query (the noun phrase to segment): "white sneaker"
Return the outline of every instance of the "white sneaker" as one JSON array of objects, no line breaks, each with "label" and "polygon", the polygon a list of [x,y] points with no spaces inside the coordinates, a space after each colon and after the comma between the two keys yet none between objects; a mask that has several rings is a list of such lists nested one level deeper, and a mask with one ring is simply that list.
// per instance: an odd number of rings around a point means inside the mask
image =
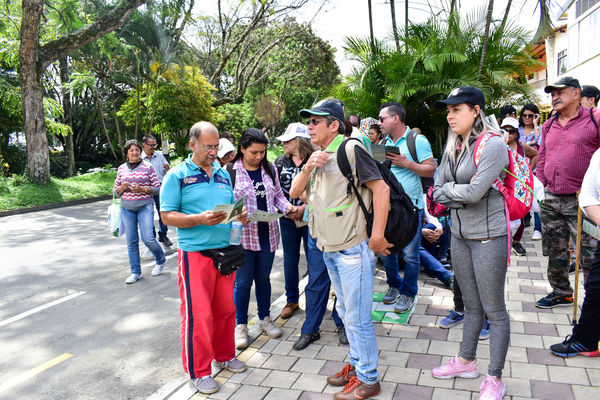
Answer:
[{"label": "white sneaker", "polygon": [[244,349],[248,347],[248,329],[247,325],[243,324],[238,324],[235,329],[234,335],[235,339],[235,345],[236,349]]},{"label": "white sneaker", "polygon": [[542,238],[542,233],[540,231],[534,230],[533,234],[532,235],[532,240],[541,240]]},{"label": "white sneaker", "polygon": [[165,265],[165,263],[161,264],[156,264],[152,271],[152,276],[157,276],[161,274]]},{"label": "white sneaker", "polygon": [[275,324],[270,316],[266,316],[263,320],[259,322],[259,328],[271,338],[277,338],[281,336],[282,332],[280,328]]},{"label": "white sneaker", "polygon": [[134,283],[138,280],[142,279],[143,277],[141,273],[139,274],[132,274],[127,278],[125,282],[126,284],[130,284]]}]

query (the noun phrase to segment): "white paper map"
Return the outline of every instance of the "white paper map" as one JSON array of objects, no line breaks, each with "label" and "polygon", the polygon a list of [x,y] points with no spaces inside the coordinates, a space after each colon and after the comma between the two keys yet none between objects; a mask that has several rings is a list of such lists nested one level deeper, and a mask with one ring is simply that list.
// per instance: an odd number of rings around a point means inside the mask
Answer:
[{"label": "white paper map", "polygon": [[279,213],[270,213],[263,210],[256,210],[253,214],[249,216],[250,221],[265,222],[270,222],[275,221],[277,220],[283,216],[283,214]]},{"label": "white paper map", "polygon": [[222,220],[221,224],[226,224],[234,220],[238,215],[242,213],[243,209],[244,202],[247,196],[243,196],[234,203],[232,204],[219,205],[215,205],[213,212],[225,212],[228,217],[223,221]]}]

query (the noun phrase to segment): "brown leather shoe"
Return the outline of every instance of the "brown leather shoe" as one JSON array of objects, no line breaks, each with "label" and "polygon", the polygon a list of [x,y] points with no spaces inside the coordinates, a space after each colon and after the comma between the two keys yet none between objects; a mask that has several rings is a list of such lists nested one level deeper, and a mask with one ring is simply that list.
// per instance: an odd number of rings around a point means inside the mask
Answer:
[{"label": "brown leather shoe", "polygon": [[355,369],[352,365],[348,363],[341,371],[332,376],[327,376],[327,383],[333,386],[343,386],[347,385],[350,380],[350,377],[355,377],[356,375]]},{"label": "brown leather shoe", "polygon": [[334,400],[361,400],[370,398],[377,395],[381,392],[380,383],[376,382],[375,384],[369,385],[362,382],[354,375],[344,387],[342,391],[334,393]]},{"label": "brown leather shoe", "polygon": [[298,308],[299,307],[298,303],[287,303],[285,307],[282,309],[281,314],[281,318],[286,319],[290,318],[295,312]]}]

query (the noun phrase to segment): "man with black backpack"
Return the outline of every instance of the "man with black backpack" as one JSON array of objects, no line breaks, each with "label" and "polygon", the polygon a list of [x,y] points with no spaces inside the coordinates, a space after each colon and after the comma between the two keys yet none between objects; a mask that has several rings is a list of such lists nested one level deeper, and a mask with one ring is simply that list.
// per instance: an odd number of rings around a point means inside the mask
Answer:
[{"label": "man with black backpack", "polygon": [[[424,198],[421,177],[433,178],[436,168],[430,144],[425,136],[416,134],[405,125],[406,112],[403,106],[396,102],[388,102],[381,106],[379,114],[379,124],[382,134],[387,135],[386,146],[396,146],[397,154],[388,152],[387,157],[391,162],[391,170],[418,210],[418,226],[422,227],[423,219]],[[404,279],[399,276],[398,254],[393,254],[384,258],[383,262],[386,269],[388,288],[383,300],[386,305],[396,303],[395,311],[399,313],[408,311],[414,304],[418,289],[417,282],[420,269],[420,246],[422,234],[421,229],[417,229],[414,238],[402,251],[402,256],[404,260]]]},{"label": "man with black backpack", "polygon": [[[350,347],[349,362],[340,372],[326,379],[331,386],[343,386],[343,390],[334,394],[334,399],[365,399],[378,395],[380,391],[378,372],[378,351],[375,331],[371,315],[374,266],[374,252],[388,254],[391,247],[384,235],[388,215],[390,192],[382,178],[375,160],[369,154],[359,140],[344,141],[344,112],[339,104],[333,101],[325,101],[310,109],[301,110],[300,115],[308,120],[308,128],[313,144],[319,146],[320,150],[313,153],[292,183],[289,197],[296,198],[305,192],[309,209],[309,230],[312,236],[317,239],[317,247],[323,251],[323,256],[337,299],[337,310],[345,325]],[[346,154],[352,168],[352,176],[362,200],[373,207],[372,231],[370,238],[367,232],[367,222],[356,196],[351,191],[348,195],[348,180],[338,168],[337,151],[344,142]]]}]

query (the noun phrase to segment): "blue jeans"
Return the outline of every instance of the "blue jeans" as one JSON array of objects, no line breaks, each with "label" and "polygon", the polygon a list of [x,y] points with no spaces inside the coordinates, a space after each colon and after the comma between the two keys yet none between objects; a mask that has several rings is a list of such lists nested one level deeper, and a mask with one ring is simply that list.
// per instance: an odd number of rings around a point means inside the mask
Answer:
[{"label": "blue jeans", "polygon": [[141,274],[141,269],[139,249],[138,225],[141,236],[143,242],[152,253],[157,264],[164,264],[166,260],[163,250],[158,243],[152,233],[153,225],[153,205],[151,202],[135,211],[121,208],[121,217],[125,230],[130,268],[132,274]]},{"label": "blue jeans", "polygon": [[446,284],[453,274],[449,271],[430,253],[422,246],[420,248],[420,261],[426,272],[439,280],[443,283]]},{"label": "blue jeans", "polygon": [[371,315],[373,286],[373,278],[375,267],[373,254],[368,246],[368,240],[365,241],[351,248],[337,252],[324,252],[323,256],[337,299],[337,310],[345,326],[350,346],[349,359],[351,364],[355,367],[358,379],[362,382],[368,384],[375,384],[378,380],[378,351],[374,326]]},{"label": "blue jeans", "polygon": [[286,218],[281,218],[280,221],[282,245],[283,245],[283,258],[286,296],[288,303],[298,303],[299,299],[299,272],[298,267],[300,256],[300,246],[303,239],[305,254],[308,254],[307,246],[308,226],[298,228],[293,220]]},{"label": "blue jeans", "polygon": [[538,212],[534,212],[534,230],[539,231],[537,232],[542,232],[542,227],[541,220],[540,216]]},{"label": "blue jeans", "polygon": [[[160,212],[160,197],[157,193],[157,195],[153,196],[153,199],[158,213],[159,223],[159,237],[166,237],[168,229],[167,225],[165,225],[162,221],[161,215]],[[155,232],[154,225],[152,226],[153,234],[155,237]]]},{"label": "blue jeans", "polygon": [[[306,308],[306,317],[301,329],[301,334],[309,334],[318,332],[326,309],[330,288],[330,280],[324,260],[323,253],[316,245],[316,240],[309,233],[308,238],[307,264],[309,281],[305,288]],[[338,314],[334,305],[332,316],[336,326],[340,327],[343,323]]]},{"label": "blue jeans", "polygon": [[[402,254],[404,262],[404,278],[400,277],[399,273],[398,254],[391,254],[382,258],[383,264],[386,270],[387,280],[388,285],[399,290],[401,294],[407,295],[413,297],[418,293],[418,288],[417,284],[420,268],[420,249],[422,233],[421,229],[417,229],[417,233],[411,242],[402,250]],[[424,211],[419,209],[418,227],[422,226]]]},{"label": "blue jeans", "polygon": [[268,234],[259,236],[259,242],[261,247],[260,251],[245,250],[246,256],[246,261],[244,265],[236,271],[236,275],[233,293],[233,297],[236,308],[236,324],[247,324],[248,320],[248,308],[252,284],[255,283],[255,294],[257,302],[258,315],[261,320],[270,315],[270,306],[271,290],[270,275],[274,259],[275,253],[270,251],[269,235]]}]

